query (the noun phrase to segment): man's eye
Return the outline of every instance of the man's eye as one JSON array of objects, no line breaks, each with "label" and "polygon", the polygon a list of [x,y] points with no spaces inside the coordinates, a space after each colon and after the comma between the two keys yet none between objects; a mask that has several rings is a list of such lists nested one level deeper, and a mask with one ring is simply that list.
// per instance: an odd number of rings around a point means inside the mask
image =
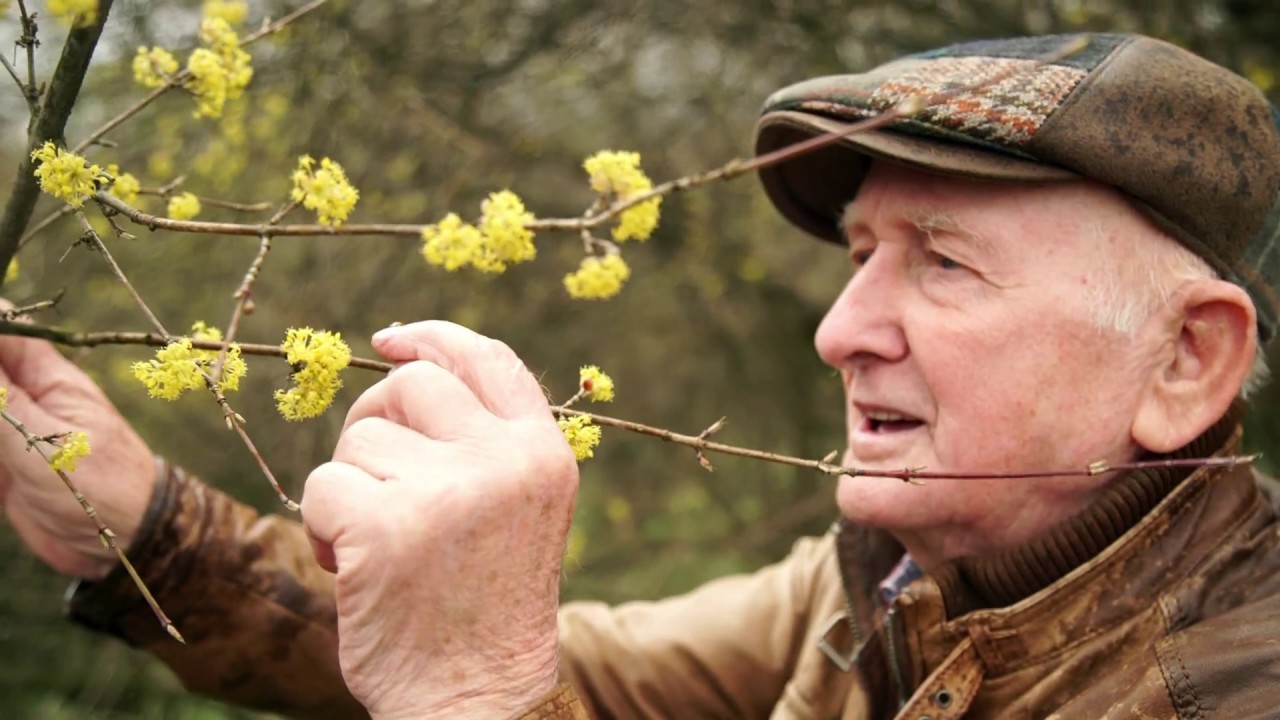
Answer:
[{"label": "man's eye", "polygon": [[953,270],[964,269],[964,266],[958,262],[946,256],[932,251],[930,254],[939,268],[946,270]]}]

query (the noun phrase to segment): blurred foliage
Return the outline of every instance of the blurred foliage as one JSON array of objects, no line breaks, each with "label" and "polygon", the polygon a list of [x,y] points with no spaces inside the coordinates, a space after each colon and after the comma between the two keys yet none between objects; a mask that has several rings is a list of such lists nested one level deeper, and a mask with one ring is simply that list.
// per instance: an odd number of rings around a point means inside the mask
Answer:
[{"label": "blurred foliage", "polygon": [[[298,154],[329,155],[341,162],[363,195],[351,221],[433,222],[450,210],[473,216],[487,192],[510,187],[541,217],[577,216],[591,199],[580,160],[599,148],[637,150],[658,182],[748,155],[752,124],[762,98],[779,86],[811,76],[860,69],[898,54],[974,37],[1072,30],[1138,31],[1165,37],[1238,70],[1274,93],[1280,10],[1261,0],[895,0],[716,0],[698,3],[651,0],[386,0],[374,3],[334,2],[253,50],[256,75],[248,92],[221,120],[193,121],[191,99],[173,92],[90,153],[97,163],[115,162],[153,187],[187,174],[184,190],[240,202],[284,201]],[[810,336],[846,273],[842,253],[802,238],[777,218],[752,179],[747,179],[668,199],[659,231],[647,245],[627,248],[635,275],[621,297],[607,303],[570,302],[559,283],[582,254],[574,235],[539,237],[540,258],[496,278],[429,268],[412,238],[283,238],[275,240],[240,339],[278,343],[288,325],[310,325],[344,332],[357,355],[371,356],[367,337],[390,322],[444,317],[504,340],[520,353],[558,400],[572,394],[579,364],[597,363],[616,379],[620,395],[608,413],[694,434],[723,414],[730,419],[719,440],[817,458],[843,442],[839,380],[813,356]],[[584,464],[580,506],[571,542],[566,595],[614,600],[668,595],[720,574],[749,570],[783,555],[796,535],[821,532],[835,515],[830,479],[790,469],[716,457],[714,475],[702,470],[689,450],[608,430],[596,459]],[[78,630],[62,619],[59,597],[66,584],[23,551],[7,526],[0,529],[0,716],[7,718],[236,718],[250,715],[186,695],[164,668],[119,643]],[[245,451],[222,427],[217,407],[197,393],[170,405],[148,399],[126,370],[146,349],[114,347],[75,354],[154,447],[216,486],[271,513],[279,506]],[[138,232],[137,241],[115,241],[113,252],[166,324],[183,329],[196,320],[225,325],[233,292],[256,249],[255,239]],[[78,231],[65,219],[20,254],[24,276],[5,291],[19,303],[68,289],[55,323],[87,330],[146,330],[125,292],[92,254],[78,248],[59,261]],[[194,46],[199,3],[117,0],[68,135],[74,141],[140,96],[127,67],[136,45]],[[295,497],[309,469],[328,458],[342,420],[341,410],[305,424],[286,424],[272,407],[271,392],[288,381],[284,363],[251,357],[249,377],[234,402],[269,462]],[[23,145],[26,107],[7,77],[0,80],[0,166],[14,168]],[[1251,447],[1275,449],[1280,432],[1280,391],[1273,384],[1248,420]],[[45,21],[41,55],[46,78],[65,30]],[[253,1],[248,27],[297,4]],[[339,408],[378,378],[349,371]],[[0,38],[17,37],[14,7],[0,21]],[[201,219],[244,219],[231,211],[207,209]],[[141,198],[142,208],[161,213],[160,198]],[[0,173],[0,197],[7,197],[10,173]],[[36,218],[56,208],[46,197]]]}]

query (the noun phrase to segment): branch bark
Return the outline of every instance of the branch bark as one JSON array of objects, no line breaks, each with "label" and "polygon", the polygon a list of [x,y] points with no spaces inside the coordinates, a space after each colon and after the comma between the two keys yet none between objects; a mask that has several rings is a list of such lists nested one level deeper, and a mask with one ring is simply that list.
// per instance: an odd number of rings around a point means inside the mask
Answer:
[{"label": "branch bark", "polygon": [[45,142],[64,138],[66,124],[81,90],[82,84],[111,8],[113,0],[99,0],[97,21],[88,26],[71,30],[41,106],[40,111],[29,126],[27,151],[19,164],[12,191],[0,219],[0,289],[3,285],[3,268],[7,268],[18,248],[19,241],[31,218],[40,192],[34,173],[35,165],[29,153]]}]

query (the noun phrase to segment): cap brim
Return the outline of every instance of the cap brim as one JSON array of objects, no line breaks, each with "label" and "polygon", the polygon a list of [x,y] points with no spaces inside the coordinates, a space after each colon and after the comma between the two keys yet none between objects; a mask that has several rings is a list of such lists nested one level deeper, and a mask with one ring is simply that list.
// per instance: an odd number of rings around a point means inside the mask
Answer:
[{"label": "cap brim", "polygon": [[[824,240],[843,242],[838,222],[845,206],[854,198],[873,157],[933,173],[993,181],[1036,182],[1080,179],[1079,175],[1062,168],[967,146],[884,130],[874,130],[845,137],[836,143],[760,170],[759,176],[769,197],[784,217],[801,229]],[[825,117],[796,111],[776,111],[765,114],[759,121],[756,132],[756,154],[761,155],[822,134],[842,131],[852,124]]]}]

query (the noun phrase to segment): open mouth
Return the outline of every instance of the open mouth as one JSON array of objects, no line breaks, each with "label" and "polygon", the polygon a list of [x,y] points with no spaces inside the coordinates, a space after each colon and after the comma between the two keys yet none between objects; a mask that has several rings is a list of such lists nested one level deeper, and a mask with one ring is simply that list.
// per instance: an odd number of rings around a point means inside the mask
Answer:
[{"label": "open mouth", "polygon": [[872,411],[866,413],[863,420],[863,431],[875,434],[887,434],[908,431],[922,426],[923,422],[919,419],[897,413],[881,411]]}]

